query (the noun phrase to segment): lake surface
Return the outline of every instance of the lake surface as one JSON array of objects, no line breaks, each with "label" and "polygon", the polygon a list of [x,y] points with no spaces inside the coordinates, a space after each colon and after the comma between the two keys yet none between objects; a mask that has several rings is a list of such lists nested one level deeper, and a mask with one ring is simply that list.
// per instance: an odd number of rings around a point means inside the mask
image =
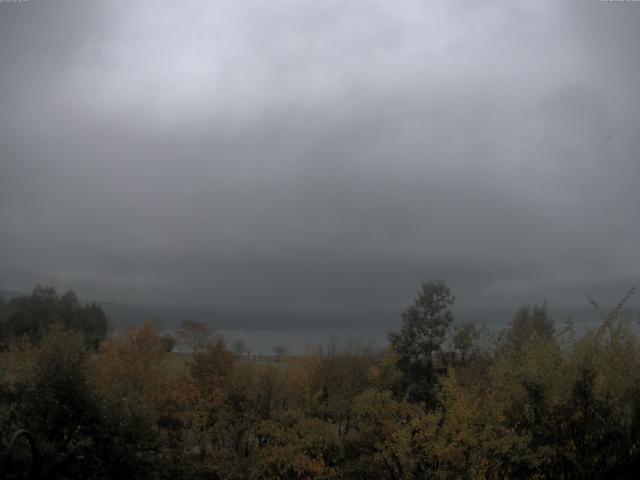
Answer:
[{"label": "lake surface", "polygon": [[[394,329],[374,328],[353,328],[351,329],[222,329],[218,330],[226,339],[230,349],[237,340],[243,340],[254,354],[261,355],[273,355],[272,349],[273,345],[282,345],[287,347],[289,354],[298,355],[305,353],[308,346],[327,346],[335,343],[338,348],[343,347],[350,342],[359,342],[363,344],[369,344],[376,349],[388,346],[387,333]],[[590,329],[595,328],[601,324],[598,320],[588,322],[576,322],[574,325],[577,336]],[[489,334],[496,334],[508,324],[494,324],[486,327]],[[633,322],[632,327],[638,335],[640,331],[637,322]],[[556,329],[560,330],[565,324],[556,322]]]},{"label": "lake surface", "polygon": [[335,343],[339,348],[344,346],[349,342],[371,343],[374,348],[384,348],[387,344],[386,336],[388,329],[376,329],[221,329],[217,331],[224,336],[230,349],[235,341],[242,340],[247,344],[252,353],[260,355],[272,355],[272,346],[277,345],[282,345],[287,347],[289,354],[298,355],[305,353],[308,346],[325,346]]}]

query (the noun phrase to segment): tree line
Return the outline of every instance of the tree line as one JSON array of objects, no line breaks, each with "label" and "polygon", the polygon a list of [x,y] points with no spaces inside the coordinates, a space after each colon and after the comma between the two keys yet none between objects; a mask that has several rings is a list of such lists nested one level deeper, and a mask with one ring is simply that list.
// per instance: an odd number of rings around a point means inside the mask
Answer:
[{"label": "tree line", "polygon": [[[422,285],[414,302],[403,311],[401,328],[389,334],[389,347],[380,352],[357,342],[343,346],[311,347],[306,354],[283,362],[256,362],[231,351],[221,335],[193,336],[193,354],[187,360],[170,352],[165,338],[149,324],[111,337],[96,336],[97,326],[88,327],[76,307],[64,311],[62,296],[49,294],[37,310],[42,326],[15,329],[18,306],[14,300],[1,307],[3,333],[7,346],[0,358],[0,432],[28,429],[37,441],[42,478],[269,479],[377,479],[636,478],[640,471],[640,346],[632,328],[633,318],[622,302],[609,313],[602,311],[602,324],[578,336],[571,320],[555,326],[546,303],[519,308],[510,324],[493,336],[471,324],[455,321],[452,310],[455,299],[445,283],[429,281]],[[19,462],[28,463],[29,449],[8,451],[6,437],[0,450],[7,477],[20,475]],[[40,303],[44,288],[33,293]],[[176,359],[184,360],[183,368],[176,368]]]},{"label": "tree line", "polygon": [[15,338],[28,338],[30,342],[37,343],[41,341],[52,325],[59,324],[68,329],[82,333],[88,346],[96,349],[106,337],[108,329],[108,319],[101,307],[95,303],[81,303],[72,289],[60,295],[54,288],[37,285],[30,295],[13,298],[7,304],[0,298],[0,347],[4,348]]}]

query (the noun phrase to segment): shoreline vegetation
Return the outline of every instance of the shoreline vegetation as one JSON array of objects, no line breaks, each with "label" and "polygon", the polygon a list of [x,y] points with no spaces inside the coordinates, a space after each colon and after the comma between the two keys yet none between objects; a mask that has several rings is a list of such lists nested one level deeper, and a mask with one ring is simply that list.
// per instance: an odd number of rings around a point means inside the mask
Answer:
[{"label": "shoreline vegetation", "polygon": [[[108,319],[98,305],[80,303],[73,292],[60,294],[52,288],[37,286],[31,295],[0,303],[0,478],[24,478],[33,467],[42,478],[269,479],[366,479],[636,478],[640,471],[640,345],[633,327],[635,319],[626,305],[635,292],[632,288],[613,310],[605,312],[593,298],[588,301],[603,319],[596,327],[578,333],[571,318],[561,325],[552,322],[547,303],[521,307],[502,331],[490,332],[453,317],[455,297],[444,282],[430,281],[423,283],[414,301],[403,311],[397,328],[389,334],[387,348],[379,349],[364,341],[309,347],[304,354],[292,354],[287,345],[273,345],[270,355],[255,355],[241,339],[231,344],[204,322],[186,318],[172,335],[149,324],[108,336]],[[11,435],[23,430],[33,436],[37,457],[24,436],[12,443]]]}]

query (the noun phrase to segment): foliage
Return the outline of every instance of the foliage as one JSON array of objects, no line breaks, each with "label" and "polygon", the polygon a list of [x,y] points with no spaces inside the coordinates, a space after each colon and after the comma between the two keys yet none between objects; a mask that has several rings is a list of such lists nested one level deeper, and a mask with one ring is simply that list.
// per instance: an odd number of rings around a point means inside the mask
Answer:
[{"label": "foliage", "polygon": [[535,305],[532,307],[528,305],[520,307],[505,333],[505,336],[507,341],[517,348],[521,347],[532,335],[536,335],[546,339],[552,338],[554,333],[554,327],[553,322],[548,315],[548,305],[546,300],[540,305]]},{"label": "foliage", "polygon": [[184,319],[176,330],[176,338],[178,343],[190,352],[197,352],[210,342],[214,335],[214,331],[205,323],[192,319]]},{"label": "foliage", "polygon": [[[0,384],[0,428],[5,432],[25,428],[33,432],[42,451],[43,474],[48,478],[263,479],[321,479],[350,480],[374,478],[383,480],[545,478],[636,478],[640,473],[640,345],[623,302],[603,317],[602,324],[578,337],[570,321],[558,330],[550,319],[547,305],[520,308],[509,326],[490,343],[472,323],[452,324],[452,295],[443,283],[427,282],[415,303],[405,311],[402,330],[391,335],[392,345],[381,353],[362,343],[310,348],[305,355],[266,365],[230,352],[222,336],[211,336],[190,355],[169,353],[166,340],[149,324],[102,341],[98,352],[86,343],[86,334],[60,322],[49,324],[37,343],[28,335],[12,339],[2,356],[4,375]],[[7,438],[0,439],[0,458],[7,458]],[[176,358],[184,368],[173,368]]]},{"label": "foliage", "polygon": [[220,336],[213,342],[208,342],[201,350],[194,353],[192,362],[190,366],[190,374],[194,381],[205,394],[212,395],[217,391],[225,387],[228,381],[235,358],[233,354],[227,349],[224,337]]},{"label": "foliage", "polygon": [[173,335],[165,334],[166,335],[162,335],[160,339],[162,343],[163,347],[166,352],[172,352],[175,347],[177,343],[177,339]]},{"label": "foliage", "polygon": [[0,343],[8,343],[12,337],[28,336],[33,343],[39,342],[46,334],[49,328],[54,324],[59,323],[70,329],[82,332],[88,345],[93,348],[97,347],[100,341],[105,340],[108,329],[108,320],[101,307],[94,303],[81,304],[72,290],[60,295],[54,288],[37,285],[29,296],[13,298],[8,304],[0,305]]},{"label": "foliage", "polygon": [[410,401],[423,401],[427,407],[431,407],[435,404],[438,376],[446,369],[443,365],[442,347],[453,319],[451,308],[455,300],[446,284],[440,281],[429,281],[422,284],[422,288],[414,302],[402,312],[403,324],[400,332],[393,332],[388,335],[392,347],[399,356],[398,366],[403,375],[401,389]]},{"label": "foliage", "polygon": [[276,356],[276,361],[279,361],[281,357],[287,354],[288,353],[288,349],[286,346],[282,345],[275,345],[272,347],[272,351]]},{"label": "foliage", "polygon": [[240,339],[235,342],[234,343],[233,348],[233,352],[237,357],[241,357],[246,354],[250,354],[250,349],[246,342],[244,340]]},{"label": "foliage", "polygon": [[92,448],[100,422],[99,406],[92,394],[89,378],[88,353],[83,335],[78,332],[72,331],[59,324],[53,324],[42,341],[33,369],[30,382],[24,386],[23,401],[18,405],[19,416],[27,429],[36,433],[36,438],[45,453],[45,471],[54,476],[70,475],[82,466]]}]

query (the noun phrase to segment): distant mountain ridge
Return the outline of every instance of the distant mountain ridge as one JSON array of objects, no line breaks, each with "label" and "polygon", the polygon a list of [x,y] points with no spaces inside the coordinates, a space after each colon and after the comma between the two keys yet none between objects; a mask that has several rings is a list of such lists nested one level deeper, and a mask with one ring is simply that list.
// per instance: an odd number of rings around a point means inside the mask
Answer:
[{"label": "distant mountain ridge", "polygon": [[3,301],[8,301],[14,298],[28,295],[28,293],[17,291],[12,290],[0,289],[0,299],[5,300]]},{"label": "distant mountain ridge", "polygon": [[[366,328],[383,328],[396,329],[401,325],[401,309],[389,308],[383,309],[371,307],[344,309],[336,308],[329,311],[306,311],[272,307],[201,307],[179,306],[154,306],[132,305],[98,300],[94,302],[101,306],[109,318],[113,328],[118,329],[138,326],[149,320],[163,328],[174,328],[185,318],[193,318],[208,323],[216,329],[304,329],[345,328],[349,329]],[[467,320],[483,325],[506,325],[513,317],[516,309],[505,307],[493,308],[454,308],[455,319],[460,321]],[[594,323],[600,320],[599,313],[589,306],[573,308],[565,307],[554,307],[550,305],[550,312],[558,326],[572,313],[576,323]],[[29,293],[12,290],[0,289],[0,297],[6,301]]]}]

